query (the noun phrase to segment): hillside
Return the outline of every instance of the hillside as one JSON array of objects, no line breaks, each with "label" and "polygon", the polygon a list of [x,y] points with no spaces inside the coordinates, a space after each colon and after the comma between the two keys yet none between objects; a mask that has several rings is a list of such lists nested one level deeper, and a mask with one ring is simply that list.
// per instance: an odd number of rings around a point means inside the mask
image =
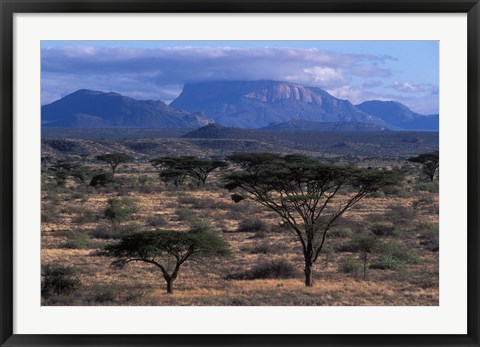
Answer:
[{"label": "hillside", "polygon": [[121,127],[126,128],[130,127],[137,128],[197,128],[213,122],[202,114],[194,114],[174,109],[161,101],[139,100],[127,97],[117,93],[108,93],[90,90],[80,90],[62,98],[48,105],[42,106],[42,127],[85,128],[100,128]]},{"label": "hillside", "polygon": [[389,124],[399,127],[406,130],[438,131],[439,131],[439,114],[429,115],[423,115],[413,112],[406,106],[398,102],[392,101],[382,101],[374,100],[364,102],[355,106],[359,109],[381,119]]}]

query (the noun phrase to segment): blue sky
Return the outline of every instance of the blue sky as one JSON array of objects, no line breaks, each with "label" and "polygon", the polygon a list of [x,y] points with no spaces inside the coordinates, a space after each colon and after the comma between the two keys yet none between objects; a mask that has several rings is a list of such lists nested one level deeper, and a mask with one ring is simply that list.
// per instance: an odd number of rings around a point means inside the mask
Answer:
[{"label": "blue sky", "polygon": [[79,89],[90,89],[116,92],[139,99],[152,99],[170,102],[181,92],[184,84],[212,80],[283,80],[324,89],[336,97],[349,100],[355,104],[368,100],[395,100],[403,103],[415,111],[424,114],[438,113],[438,84],[439,66],[438,41],[42,41],[42,104],[47,104]]}]

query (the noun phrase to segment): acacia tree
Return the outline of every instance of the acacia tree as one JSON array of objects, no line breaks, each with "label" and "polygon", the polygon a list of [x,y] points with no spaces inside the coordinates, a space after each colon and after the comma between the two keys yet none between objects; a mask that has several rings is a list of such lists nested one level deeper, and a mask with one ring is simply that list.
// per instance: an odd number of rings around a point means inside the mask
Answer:
[{"label": "acacia tree", "polygon": [[55,163],[50,169],[52,172],[58,185],[62,187],[65,183],[67,178],[70,177],[83,184],[88,175],[88,174],[85,168],[79,164],[71,161],[60,160]]},{"label": "acacia tree", "polygon": [[432,181],[433,181],[436,173],[439,167],[439,151],[430,152],[418,155],[419,156],[409,158],[408,161],[415,163],[419,163],[422,164],[422,170],[425,175]]},{"label": "acacia tree", "polygon": [[162,169],[160,176],[164,181],[174,181],[176,185],[181,184],[188,177],[205,184],[210,173],[216,169],[227,166],[228,165],[224,161],[201,158],[197,158],[192,156],[181,156],[179,157],[169,157],[155,158],[150,161],[155,168]]},{"label": "acacia tree", "polygon": [[112,176],[114,176],[116,169],[119,164],[125,163],[130,161],[134,158],[124,153],[112,153],[110,154],[105,154],[97,156],[96,155],[96,159],[104,162],[108,164],[110,167],[112,171]]},{"label": "acacia tree", "polygon": [[363,266],[363,278],[366,279],[367,275],[367,267],[369,259],[369,255],[377,250],[379,245],[379,238],[375,235],[369,234],[365,234],[367,235],[362,235],[358,237],[354,240],[354,244],[356,248],[360,253],[360,258],[362,262]]},{"label": "acacia tree", "polygon": [[[368,194],[388,185],[397,183],[398,175],[391,171],[368,169],[360,169],[349,166],[339,166],[321,163],[311,158],[298,155],[292,155],[282,156],[277,154],[263,153],[234,153],[227,158],[241,169],[225,176],[228,183],[224,186],[230,190],[239,190],[255,201],[278,214],[291,232],[301,245],[305,264],[304,270],[306,286],[313,286],[312,269],[321,252],[326,240],[327,233],[336,220],[355,204]],[[341,187],[350,186],[351,193],[339,194]]]},{"label": "acacia tree", "polygon": [[198,230],[186,232],[172,231],[166,231],[147,232],[139,233],[123,237],[120,243],[106,246],[100,255],[108,256],[118,258],[112,264],[122,268],[127,264],[131,262],[142,262],[154,265],[159,268],[167,284],[166,289],[167,293],[173,294],[173,284],[179,273],[181,266],[187,261],[203,261],[217,257],[222,257],[230,254],[230,249],[228,243],[221,238],[212,233]]}]

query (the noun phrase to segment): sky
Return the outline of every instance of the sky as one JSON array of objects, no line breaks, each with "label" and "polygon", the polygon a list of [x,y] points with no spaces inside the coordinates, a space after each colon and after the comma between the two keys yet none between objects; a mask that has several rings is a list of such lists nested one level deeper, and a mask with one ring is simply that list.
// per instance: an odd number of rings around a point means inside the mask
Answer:
[{"label": "sky", "polygon": [[338,98],[346,99],[356,104],[369,100],[394,100],[402,103],[420,114],[438,114],[439,52],[438,41],[41,41],[41,62],[42,104],[48,104],[79,89],[88,89],[118,93],[138,99],[163,100],[168,104],[180,94],[184,84],[207,81],[234,80],[269,80],[286,81],[321,88]]}]

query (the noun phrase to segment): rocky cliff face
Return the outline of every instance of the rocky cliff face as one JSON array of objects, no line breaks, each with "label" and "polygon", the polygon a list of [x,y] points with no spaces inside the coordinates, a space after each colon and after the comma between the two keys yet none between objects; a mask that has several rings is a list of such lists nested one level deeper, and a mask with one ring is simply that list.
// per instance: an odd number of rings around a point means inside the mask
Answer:
[{"label": "rocky cliff face", "polygon": [[295,119],[319,122],[345,122],[368,123],[386,127],[385,122],[371,115],[357,109],[348,101],[335,98],[320,88],[311,88],[288,82],[270,81],[220,81],[185,85],[183,90],[179,97],[172,102],[170,106],[190,112],[203,112],[217,123],[227,126],[246,128],[260,128],[272,123],[286,122]]}]

